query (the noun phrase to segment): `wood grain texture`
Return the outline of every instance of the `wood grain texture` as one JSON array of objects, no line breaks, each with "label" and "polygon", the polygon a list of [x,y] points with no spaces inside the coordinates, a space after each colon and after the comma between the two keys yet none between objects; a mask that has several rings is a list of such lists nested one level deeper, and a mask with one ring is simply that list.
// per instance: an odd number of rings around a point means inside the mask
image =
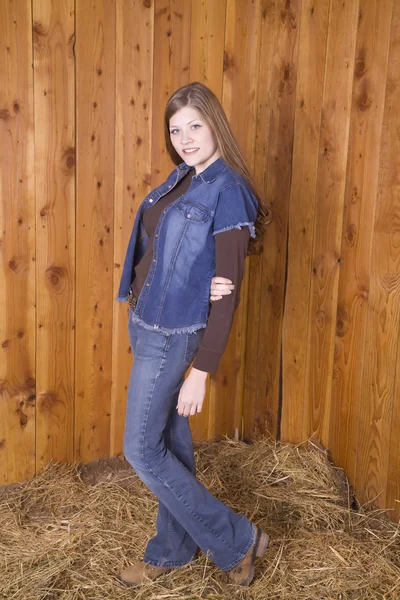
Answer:
[{"label": "wood grain texture", "polygon": [[[125,0],[117,0],[116,9],[116,111],[114,238],[114,299],[118,293],[125,255],[136,214],[140,204],[151,188],[151,150],[153,106],[152,99],[153,73],[154,15],[154,4],[136,0],[132,3]],[[128,333],[128,308],[126,304],[114,303],[113,332],[111,418],[111,431],[110,451],[113,456],[122,452],[128,383],[133,360]],[[142,27],[137,27],[136,23],[141,23]]]},{"label": "wood grain texture", "polygon": [[357,447],[361,414],[364,410],[366,393],[365,366],[365,348],[370,336],[367,321],[371,272],[371,254],[375,209],[378,191],[379,147],[382,131],[388,52],[393,1],[373,2],[362,0],[360,2],[354,65],[350,128],[341,252],[341,262],[337,306],[336,330],[329,430],[329,443],[332,459],[345,468],[352,484],[355,485],[358,452]]},{"label": "wood grain texture", "polygon": [[51,460],[64,461],[73,461],[74,409],[75,295],[75,110],[74,61],[74,1],[53,4],[47,0],[34,5],[33,31],[35,80],[35,152],[37,279],[37,367],[36,371],[37,389],[37,416],[36,420],[37,448],[36,462],[38,471]]},{"label": "wood grain texture", "polygon": [[115,128],[115,0],[100,0],[94,4],[78,3],[76,17],[76,125],[77,168],[76,181],[77,196],[76,213],[76,345],[75,386],[75,458],[85,461],[110,455],[112,334],[114,230],[113,232],[115,163],[114,156]]},{"label": "wood grain texture", "polygon": [[320,132],[318,164],[315,193],[316,197],[314,220],[314,229],[308,327],[306,335],[307,343],[305,394],[303,421],[303,438],[313,436],[327,448],[329,441],[329,420],[331,396],[337,300],[339,276],[344,197],[349,134],[352,81],[355,57],[355,46],[358,15],[358,2],[332,2],[330,6]]},{"label": "wood grain texture", "polygon": [[308,344],[307,336],[312,265],[312,249],[314,236],[319,234],[314,229],[314,216],[319,198],[315,192],[319,151],[320,126],[325,73],[325,58],[329,8],[329,0],[325,0],[315,4],[312,0],[302,1],[300,21],[297,82],[294,121],[293,152],[289,215],[287,279],[285,298],[285,309],[282,333],[283,402],[282,406],[281,439],[286,442],[294,442],[302,439],[303,431],[303,410],[309,399],[305,394],[306,362]]},{"label": "wood grain texture", "polygon": [[267,199],[273,207],[274,221],[267,229],[263,245],[258,355],[258,391],[257,413],[263,416],[262,426],[275,436],[279,432],[281,346],[284,306],[285,278],[287,257],[287,237],[290,190],[295,100],[300,20],[300,2],[286,3],[282,1],[276,3],[274,11],[274,46],[272,52],[271,91],[269,96],[270,114],[268,149],[265,174]]},{"label": "wood grain texture", "polygon": [[399,399],[395,398],[396,382],[396,370],[398,371],[398,342],[400,326],[400,255],[399,250],[400,228],[400,198],[399,194],[400,172],[400,109],[398,100],[400,81],[400,37],[399,33],[400,9],[396,1],[393,5],[393,14],[389,48],[385,103],[381,140],[378,177],[378,191],[375,202],[372,242],[370,248],[370,278],[364,356],[363,385],[363,406],[360,412],[355,485],[364,500],[373,501],[380,506],[387,506],[386,492],[388,485],[388,475],[390,470],[390,486],[392,498],[396,489],[400,500],[400,473],[395,479],[390,459],[396,460],[391,451],[398,447],[398,430],[392,428],[398,421]]},{"label": "wood grain texture", "polygon": [[[261,322],[271,310],[270,300],[272,287],[267,279],[273,275],[274,266],[270,258],[271,247],[273,249],[274,223],[264,238],[259,254],[251,256],[247,259],[249,263],[249,284],[246,345],[243,400],[243,425],[242,438],[250,440],[254,433],[272,432],[277,427],[276,414],[274,424],[272,423],[270,406],[266,400],[265,390],[271,379],[269,353],[274,351],[272,347],[261,334]],[[261,4],[260,25],[260,54],[258,76],[258,90],[254,160],[254,173],[255,179],[265,197],[268,197],[268,160],[272,109],[273,81],[272,77],[275,45],[278,32],[278,0],[264,0]]]},{"label": "wood grain texture", "polygon": [[36,396],[35,299],[35,194],[34,171],[34,116],[31,25],[31,3],[22,1],[18,3],[5,2],[0,13],[0,37],[2,50],[0,56],[0,188],[1,205],[0,216],[0,374],[0,484],[26,479],[35,473],[35,400]]},{"label": "wood grain texture", "polygon": [[[391,365],[395,372],[391,411],[391,419],[388,466],[385,497],[380,496],[377,504],[381,507],[388,508],[390,517],[397,523],[400,518],[400,368],[399,298],[398,293],[399,281],[398,254],[397,250],[400,227],[399,163],[400,141],[400,114],[398,101],[400,84],[400,6],[399,2],[393,2],[385,103],[384,128],[385,134],[382,138],[382,144],[380,156],[380,170],[382,174],[382,184],[386,200],[391,208],[389,233],[390,241],[390,279],[386,278],[390,285],[385,285],[396,296],[391,321],[388,325],[388,330],[397,325],[397,342],[396,355],[391,357]],[[379,475],[379,484],[384,486],[386,474],[383,470]],[[395,329],[391,334],[392,339],[396,337]],[[372,494],[369,488],[367,498]],[[356,482],[357,489],[361,482]],[[359,492],[364,492],[362,487]]]},{"label": "wood grain texture", "polygon": [[[234,1],[227,3],[225,38],[222,103],[237,141],[249,166],[253,168],[258,85],[257,81],[261,35],[260,20],[261,5],[259,0],[249,3]],[[243,381],[247,316],[248,276],[249,264],[247,260],[240,294],[241,298],[240,303],[235,312],[228,344],[220,363],[218,371],[212,378],[210,386],[209,435],[210,439],[218,439],[225,435],[237,435],[242,431],[243,391]]]}]

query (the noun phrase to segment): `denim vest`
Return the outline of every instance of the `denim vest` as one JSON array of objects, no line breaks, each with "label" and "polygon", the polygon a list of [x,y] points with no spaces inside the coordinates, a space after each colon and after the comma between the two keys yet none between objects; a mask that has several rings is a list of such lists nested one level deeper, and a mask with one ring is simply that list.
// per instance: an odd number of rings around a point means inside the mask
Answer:
[{"label": "denim vest", "polygon": [[[243,226],[249,226],[251,237],[256,237],[254,224],[257,217],[258,203],[247,182],[241,175],[229,167],[223,158],[219,157],[198,175],[193,174],[191,183],[186,193],[174,201],[162,212],[154,234],[152,263],[131,318],[147,329],[160,331],[166,334],[190,332],[206,327],[210,306],[209,300],[211,281],[216,273],[214,236],[220,232]],[[148,237],[141,218],[144,211],[172,189],[192,167],[183,162],[176,167],[162,184],[150,192],[138,209],[127,249],[118,294],[115,299],[120,302],[127,300],[134,275],[133,270],[144,254]]]}]

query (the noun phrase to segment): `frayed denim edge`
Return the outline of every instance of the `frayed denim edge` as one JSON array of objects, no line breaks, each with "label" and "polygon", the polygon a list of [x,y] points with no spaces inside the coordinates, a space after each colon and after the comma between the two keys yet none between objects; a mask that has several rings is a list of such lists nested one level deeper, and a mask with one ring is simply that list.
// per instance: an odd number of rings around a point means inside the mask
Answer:
[{"label": "frayed denim edge", "polygon": [[151,566],[171,568],[183,567],[184,566],[196,563],[198,561],[197,560],[194,553],[191,559],[187,562],[165,561],[161,561],[150,559],[146,559],[146,562],[143,557],[143,562],[150,565]]},{"label": "frayed denim edge", "polygon": [[136,315],[134,312],[131,317],[133,322],[135,322],[146,329],[157,332],[168,334],[166,335],[177,333],[191,333],[206,327],[208,323],[200,323],[193,325],[180,328],[165,328],[158,325],[156,328],[154,325],[149,324]]},{"label": "frayed denim edge", "polygon": [[230,230],[235,228],[236,229],[241,229],[241,226],[248,226],[250,230],[250,235],[255,238],[256,236],[254,222],[241,222],[234,225],[231,225],[220,229],[213,232],[213,235],[216,235],[218,233]]}]

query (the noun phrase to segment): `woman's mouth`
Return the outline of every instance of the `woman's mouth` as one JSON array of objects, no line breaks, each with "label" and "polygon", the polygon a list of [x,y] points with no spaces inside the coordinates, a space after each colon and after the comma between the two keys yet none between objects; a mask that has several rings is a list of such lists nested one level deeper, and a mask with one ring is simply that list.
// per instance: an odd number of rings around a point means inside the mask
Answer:
[{"label": "woman's mouth", "polygon": [[196,153],[199,149],[200,148],[195,148],[193,149],[184,149],[182,150],[184,154],[188,154],[187,155]]}]

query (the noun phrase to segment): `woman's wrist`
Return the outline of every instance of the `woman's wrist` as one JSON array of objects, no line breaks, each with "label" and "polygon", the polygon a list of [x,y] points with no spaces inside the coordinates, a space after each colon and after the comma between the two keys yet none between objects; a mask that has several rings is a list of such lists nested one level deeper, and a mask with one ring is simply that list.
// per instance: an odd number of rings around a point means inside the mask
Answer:
[{"label": "woman's wrist", "polygon": [[190,372],[191,373],[193,373],[195,377],[199,379],[199,380],[203,379],[203,380],[207,378],[208,372],[200,370],[194,367],[193,366]]}]

